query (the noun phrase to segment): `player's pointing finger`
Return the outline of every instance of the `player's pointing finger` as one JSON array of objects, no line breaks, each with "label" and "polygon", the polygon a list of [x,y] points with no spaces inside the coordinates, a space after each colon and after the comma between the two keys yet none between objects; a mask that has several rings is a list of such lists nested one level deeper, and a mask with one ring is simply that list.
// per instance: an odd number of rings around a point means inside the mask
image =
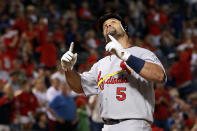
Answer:
[{"label": "player's pointing finger", "polygon": [[108,35],[112,42],[120,44],[118,42],[113,36],[109,35]]},{"label": "player's pointing finger", "polygon": [[112,42],[119,46],[121,49],[122,47],[122,46],[113,36],[109,35],[108,35]]},{"label": "player's pointing finger", "polygon": [[69,50],[71,52],[73,52],[74,46],[74,42],[71,42]]}]

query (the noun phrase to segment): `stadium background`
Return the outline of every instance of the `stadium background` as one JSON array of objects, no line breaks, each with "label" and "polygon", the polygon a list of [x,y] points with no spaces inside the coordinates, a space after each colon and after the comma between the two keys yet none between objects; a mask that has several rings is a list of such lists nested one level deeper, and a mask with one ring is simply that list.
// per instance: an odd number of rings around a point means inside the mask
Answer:
[{"label": "stadium background", "polygon": [[[105,13],[112,12],[118,12],[127,24],[129,31],[129,37],[134,46],[140,46],[148,49],[154,52],[162,62],[165,67],[168,78],[168,81],[164,84],[155,84],[156,105],[154,117],[155,121],[152,126],[154,131],[172,130],[175,131],[189,131],[193,129],[197,126],[197,64],[197,0],[100,0],[10,0],[1,0],[0,3],[0,129],[23,130],[51,130],[55,126],[56,122],[48,120],[48,116],[46,112],[50,103],[54,99],[50,93],[49,89],[55,89],[60,92],[60,88],[67,86],[64,79],[64,75],[59,65],[59,61],[63,53],[69,48],[69,44],[73,41],[75,42],[74,52],[78,53],[78,59],[75,68],[79,73],[89,70],[94,63],[101,58],[108,54],[104,51],[105,43],[99,28],[97,19]],[[70,91],[67,87],[68,96],[75,100],[76,107],[74,127],[80,131],[86,131],[95,130],[94,122],[91,117],[95,105],[90,102],[89,98],[85,98]],[[68,110],[64,115],[68,115],[74,111]],[[84,112],[85,116],[81,117]]]}]

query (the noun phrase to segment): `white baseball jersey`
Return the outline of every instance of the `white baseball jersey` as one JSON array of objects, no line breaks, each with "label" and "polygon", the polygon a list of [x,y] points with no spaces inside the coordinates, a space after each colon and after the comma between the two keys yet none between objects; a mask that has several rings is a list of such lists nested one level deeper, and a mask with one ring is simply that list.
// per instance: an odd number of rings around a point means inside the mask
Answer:
[{"label": "white baseball jersey", "polygon": [[[131,69],[127,70],[123,70],[120,66],[122,60],[115,55],[111,55],[104,58],[95,63],[89,72],[84,72],[81,76],[82,87],[84,91],[85,95],[98,94],[101,111],[101,117],[105,118],[114,119],[119,119],[136,118],[145,119],[153,123],[153,116],[155,99],[154,95],[153,82],[148,81]],[[142,59],[148,62],[154,63],[158,65],[164,69],[161,63],[155,55],[155,54],[148,50],[143,48],[137,47],[131,47],[131,48],[124,49],[132,54],[132,55]]]}]

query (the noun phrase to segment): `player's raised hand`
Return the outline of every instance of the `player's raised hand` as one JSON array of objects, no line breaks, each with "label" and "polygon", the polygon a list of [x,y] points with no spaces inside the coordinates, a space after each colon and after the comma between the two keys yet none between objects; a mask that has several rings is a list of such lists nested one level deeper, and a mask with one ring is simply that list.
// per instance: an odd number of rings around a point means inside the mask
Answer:
[{"label": "player's raised hand", "polygon": [[125,61],[127,60],[130,55],[130,53],[129,53],[125,51],[124,51],[122,46],[113,36],[109,35],[108,36],[111,40],[112,41],[108,43],[105,48],[106,50],[107,51],[113,53],[119,58]]},{"label": "player's raised hand", "polygon": [[69,51],[66,52],[61,58],[61,65],[63,69],[63,70],[68,71],[66,70],[70,68],[71,70],[76,62],[77,58],[77,53],[73,54],[74,45],[73,41],[70,45]]}]

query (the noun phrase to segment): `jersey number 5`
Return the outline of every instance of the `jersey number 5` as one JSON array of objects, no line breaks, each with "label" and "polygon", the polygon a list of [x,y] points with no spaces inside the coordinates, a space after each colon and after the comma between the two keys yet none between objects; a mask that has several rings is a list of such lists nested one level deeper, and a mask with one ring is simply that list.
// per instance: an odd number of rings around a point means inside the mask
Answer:
[{"label": "jersey number 5", "polygon": [[126,92],[126,87],[117,87],[116,98],[117,100],[122,101],[126,99],[126,97],[125,90]]}]

